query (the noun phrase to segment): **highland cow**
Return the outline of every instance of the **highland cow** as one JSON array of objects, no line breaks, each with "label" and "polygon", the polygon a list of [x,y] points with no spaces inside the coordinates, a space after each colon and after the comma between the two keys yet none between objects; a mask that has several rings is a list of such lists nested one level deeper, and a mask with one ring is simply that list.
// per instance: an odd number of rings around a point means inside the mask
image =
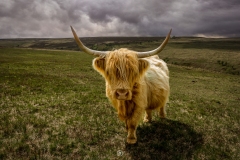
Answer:
[{"label": "highland cow", "polygon": [[152,118],[151,114],[153,110],[158,110],[160,118],[166,118],[166,104],[168,100],[170,91],[169,82],[169,73],[168,68],[165,62],[159,58],[157,54],[161,52],[167,43],[170,37],[171,29],[169,33],[162,44],[157,49],[146,52],[137,52],[123,48],[111,51],[98,51],[87,48],[80,40],[72,27],[71,27],[75,40],[81,50],[89,54],[97,56],[93,61],[93,68],[101,74],[105,78],[106,86],[106,95],[118,113],[119,119],[126,123],[127,134],[127,143],[132,144],[137,143],[136,130],[139,122],[145,111],[144,122],[150,122]]}]

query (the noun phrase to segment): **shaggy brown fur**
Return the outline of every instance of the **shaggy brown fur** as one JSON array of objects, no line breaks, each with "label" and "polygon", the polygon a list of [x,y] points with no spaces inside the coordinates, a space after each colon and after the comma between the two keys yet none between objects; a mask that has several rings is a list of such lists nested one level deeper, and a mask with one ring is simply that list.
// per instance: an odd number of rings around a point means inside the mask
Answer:
[{"label": "shaggy brown fur", "polygon": [[126,123],[127,133],[128,131],[127,142],[131,144],[135,144],[137,140],[136,133],[136,129],[139,121],[145,111],[145,116],[144,121],[147,122],[151,121],[151,114],[152,110],[158,109],[160,117],[165,118],[166,114],[165,109],[165,105],[168,100],[170,90],[169,83],[169,72],[166,63],[157,56],[153,56],[148,58],[137,58],[136,52],[126,49],[120,49],[118,50],[112,51],[107,54],[106,57],[98,57],[93,60],[93,65],[94,69],[98,71],[106,80],[106,95],[116,109],[118,113],[119,118]]}]

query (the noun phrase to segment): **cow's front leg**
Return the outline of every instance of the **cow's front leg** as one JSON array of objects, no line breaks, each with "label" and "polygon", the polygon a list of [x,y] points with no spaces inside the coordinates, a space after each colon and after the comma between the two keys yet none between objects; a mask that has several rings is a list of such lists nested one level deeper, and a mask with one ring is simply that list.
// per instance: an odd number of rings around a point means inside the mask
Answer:
[{"label": "cow's front leg", "polygon": [[151,122],[152,118],[152,116],[151,112],[153,111],[149,110],[146,110],[145,112],[145,116],[143,122],[148,123],[146,122]]},{"label": "cow's front leg", "polygon": [[133,121],[135,120],[129,119],[127,120],[126,121],[126,126],[128,135],[127,136],[127,143],[130,144],[135,144],[137,142],[136,131],[137,127],[137,123],[135,122]]}]

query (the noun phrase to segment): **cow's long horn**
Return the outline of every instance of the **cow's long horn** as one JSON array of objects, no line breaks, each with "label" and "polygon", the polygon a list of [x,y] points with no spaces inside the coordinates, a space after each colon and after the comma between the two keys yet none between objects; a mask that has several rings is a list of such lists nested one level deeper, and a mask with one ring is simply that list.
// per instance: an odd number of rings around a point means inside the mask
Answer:
[{"label": "cow's long horn", "polygon": [[88,48],[84,45],[83,44],[80,40],[72,26],[70,26],[73,34],[74,36],[74,38],[80,49],[81,49],[86,53],[91,54],[89,55],[100,56],[105,56],[107,53],[107,51],[99,51],[93,50]]},{"label": "cow's long horn", "polygon": [[142,58],[147,57],[158,54],[159,53],[163,50],[166,45],[167,44],[171,34],[172,29],[171,29],[163,42],[159,47],[151,51],[143,52],[137,52],[137,54],[138,58]]}]

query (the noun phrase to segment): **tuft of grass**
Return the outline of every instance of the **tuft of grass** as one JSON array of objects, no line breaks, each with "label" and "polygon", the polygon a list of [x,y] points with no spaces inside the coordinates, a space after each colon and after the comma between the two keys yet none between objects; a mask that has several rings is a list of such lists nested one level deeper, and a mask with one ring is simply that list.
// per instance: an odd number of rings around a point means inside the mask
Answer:
[{"label": "tuft of grass", "polygon": [[240,155],[238,151],[240,147],[240,117],[239,105],[240,99],[240,76],[208,71],[191,67],[186,67],[169,64],[171,93],[169,103],[167,107],[168,119],[160,120],[155,113],[152,124],[141,123],[137,131],[138,141],[137,145],[127,145],[125,128],[124,123],[120,122],[115,111],[106,98],[104,80],[98,73],[93,70],[91,65],[93,57],[80,52],[68,51],[53,51],[41,50],[0,48],[0,159],[119,159],[235,159],[239,159]]}]

